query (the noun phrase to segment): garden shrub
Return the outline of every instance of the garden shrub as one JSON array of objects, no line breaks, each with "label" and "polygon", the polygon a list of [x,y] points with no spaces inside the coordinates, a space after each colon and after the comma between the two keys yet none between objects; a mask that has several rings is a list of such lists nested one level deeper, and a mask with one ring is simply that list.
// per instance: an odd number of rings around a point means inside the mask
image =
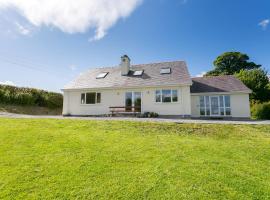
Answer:
[{"label": "garden shrub", "polygon": [[152,112],[145,112],[141,114],[137,117],[142,118],[157,118],[159,116],[158,113]]},{"label": "garden shrub", "polygon": [[251,106],[251,110],[252,116],[254,119],[270,119],[270,102],[265,102],[267,103],[255,103]]}]

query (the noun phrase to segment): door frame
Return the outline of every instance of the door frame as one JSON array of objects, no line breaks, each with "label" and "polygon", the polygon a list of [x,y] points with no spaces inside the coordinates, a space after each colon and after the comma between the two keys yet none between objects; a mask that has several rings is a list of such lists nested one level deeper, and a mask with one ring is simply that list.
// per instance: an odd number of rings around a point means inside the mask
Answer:
[{"label": "door frame", "polygon": [[132,106],[135,106],[135,93],[140,93],[141,103],[140,108],[140,112],[142,112],[142,94],[144,94],[140,91],[126,91],[125,94],[124,99],[125,97],[124,101],[125,99],[125,107],[126,105],[126,95],[127,93],[131,93],[132,95]]}]

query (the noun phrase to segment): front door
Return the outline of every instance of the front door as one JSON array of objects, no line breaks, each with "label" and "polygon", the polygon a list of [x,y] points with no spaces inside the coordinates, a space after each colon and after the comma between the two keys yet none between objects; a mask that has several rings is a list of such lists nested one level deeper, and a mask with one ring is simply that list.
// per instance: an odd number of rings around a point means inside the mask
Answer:
[{"label": "front door", "polygon": [[211,114],[212,116],[216,116],[219,115],[219,98],[216,96],[212,96],[210,97],[211,99],[210,103],[211,101]]},{"label": "front door", "polygon": [[125,99],[125,103],[126,111],[133,111],[132,108],[133,107],[135,107],[134,111],[137,112],[141,112],[141,92],[126,92]]}]

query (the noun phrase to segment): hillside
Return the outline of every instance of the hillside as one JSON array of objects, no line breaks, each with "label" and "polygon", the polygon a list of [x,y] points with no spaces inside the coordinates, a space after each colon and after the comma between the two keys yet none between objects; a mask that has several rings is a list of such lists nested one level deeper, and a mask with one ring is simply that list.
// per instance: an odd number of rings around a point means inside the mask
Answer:
[{"label": "hillside", "polygon": [[8,112],[24,114],[41,115],[57,115],[61,114],[62,110],[63,97],[61,93],[51,92],[43,90],[32,88],[19,87],[6,85],[0,85],[0,112]]}]

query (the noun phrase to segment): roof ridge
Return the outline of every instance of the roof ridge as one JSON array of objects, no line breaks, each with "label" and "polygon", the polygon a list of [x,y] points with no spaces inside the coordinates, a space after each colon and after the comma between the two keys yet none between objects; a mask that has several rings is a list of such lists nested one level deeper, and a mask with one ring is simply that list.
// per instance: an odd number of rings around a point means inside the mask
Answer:
[{"label": "roof ridge", "polygon": [[183,60],[177,60],[175,61],[165,61],[161,62],[163,61],[157,62],[144,63],[138,64],[134,64],[130,66],[132,66],[147,65],[159,64],[166,63],[170,63],[183,62],[187,62]]},{"label": "roof ridge", "polygon": [[[150,65],[158,64],[169,63],[183,62],[187,62],[183,60],[177,60],[175,61],[169,61],[161,62],[163,61],[157,62],[146,63],[136,64],[131,64],[131,68],[133,66]],[[100,67],[88,68],[87,72],[88,71],[90,70],[101,69],[111,69],[116,68],[121,66],[117,65],[115,66],[106,66]]]},{"label": "roof ridge", "polygon": [[193,79],[198,79],[207,78],[211,78],[224,77],[236,77],[233,75],[219,75],[217,76],[210,76],[196,77],[190,77]]}]

